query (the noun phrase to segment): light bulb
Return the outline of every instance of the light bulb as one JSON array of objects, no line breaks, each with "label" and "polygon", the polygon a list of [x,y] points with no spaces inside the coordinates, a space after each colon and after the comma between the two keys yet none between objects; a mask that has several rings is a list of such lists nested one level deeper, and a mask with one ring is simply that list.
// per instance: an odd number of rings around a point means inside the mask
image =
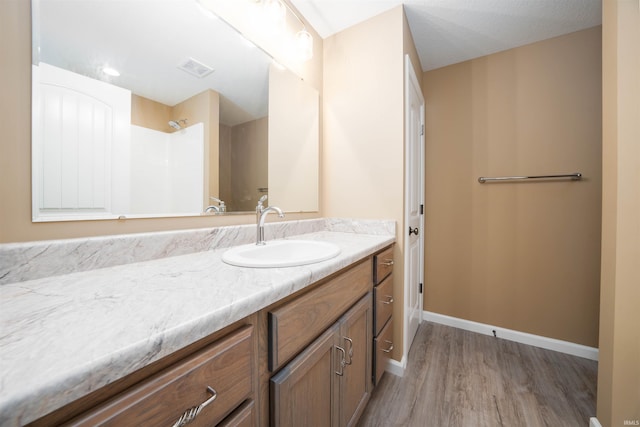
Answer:
[{"label": "light bulb", "polygon": [[283,26],[285,21],[286,15],[286,9],[283,3],[279,0],[265,0],[263,6],[265,15],[267,20],[274,26],[278,28]]},{"label": "light bulb", "polygon": [[298,56],[301,60],[306,61],[313,57],[313,38],[311,34],[304,29],[296,33],[295,39],[296,49]]}]

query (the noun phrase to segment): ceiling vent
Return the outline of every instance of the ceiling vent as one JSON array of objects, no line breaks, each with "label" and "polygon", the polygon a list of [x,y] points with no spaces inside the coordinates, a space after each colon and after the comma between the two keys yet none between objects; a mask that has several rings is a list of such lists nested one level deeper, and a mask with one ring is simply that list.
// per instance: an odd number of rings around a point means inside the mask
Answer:
[{"label": "ceiling vent", "polygon": [[214,69],[192,58],[188,58],[182,62],[176,67],[190,74],[199,78],[202,78],[212,73]]}]

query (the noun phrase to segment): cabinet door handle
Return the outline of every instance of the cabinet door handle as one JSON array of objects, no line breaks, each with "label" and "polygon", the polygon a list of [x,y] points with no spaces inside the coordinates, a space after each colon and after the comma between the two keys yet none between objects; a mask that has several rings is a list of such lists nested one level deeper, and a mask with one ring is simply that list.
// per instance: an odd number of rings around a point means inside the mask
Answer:
[{"label": "cabinet door handle", "polygon": [[347,365],[351,365],[354,352],[353,351],[353,340],[347,337],[343,337],[343,339],[349,343],[349,349],[347,353],[349,358],[349,360],[344,362]]},{"label": "cabinet door handle", "polygon": [[217,392],[211,387],[207,385],[207,391],[213,395],[199,405],[188,409],[187,409],[173,425],[172,427],[181,427],[186,425],[193,421],[198,415],[202,410],[205,407],[211,403],[215,400],[217,396]]},{"label": "cabinet door handle", "polygon": [[344,349],[343,348],[339,346],[335,346],[337,350],[341,352],[342,353],[342,357],[340,361],[340,371],[335,371],[336,374],[340,376],[343,376],[344,374],[344,368],[346,364],[345,357],[346,357],[346,353]]},{"label": "cabinet door handle", "polygon": [[385,261],[381,262],[381,264],[386,266],[390,266],[394,265],[394,261],[391,259],[385,259]]},{"label": "cabinet door handle", "polygon": [[384,340],[384,342],[390,345],[387,349],[381,349],[382,351],[386,353],[390,353],[393,349],[394,347],[392,342],[387,340]]},{"label": "cabinet door handle", "polygon": [[394,300],[393,296],[389,295],[384,295],[387,299],[387,301],[379,301],[383,304],[384,304],[388,305],[393,303],[394,301]]},{"label": "cabinet door handle", "polygon": [[419,234],[419,230],[418,227],[416,227],[412,229],[410,225],[409,227],[409,236],[412,236],[410,235],[415,234],[417,236]]}]

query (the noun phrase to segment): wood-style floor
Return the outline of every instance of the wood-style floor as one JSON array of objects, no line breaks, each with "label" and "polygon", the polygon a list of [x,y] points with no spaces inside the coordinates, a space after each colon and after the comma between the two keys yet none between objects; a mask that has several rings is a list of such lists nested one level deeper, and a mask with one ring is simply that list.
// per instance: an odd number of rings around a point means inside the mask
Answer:
[{"label": "wood-style floor", "polygon": [[419,329],[409,355],[407,368],[403,378],[386,373],[374,391],[368,405],[359,422],[359,426],[483,427],[513,426],[588,427],[590,417],[595,416],[597,373],[597,362],[590,360],[424,321]]}]

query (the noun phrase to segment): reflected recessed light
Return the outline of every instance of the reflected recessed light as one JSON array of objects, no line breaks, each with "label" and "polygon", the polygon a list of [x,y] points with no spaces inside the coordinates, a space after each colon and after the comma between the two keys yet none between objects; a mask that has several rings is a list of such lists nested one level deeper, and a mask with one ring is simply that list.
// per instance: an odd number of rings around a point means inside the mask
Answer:
[{"label": "reflected recessed light", "polygon": [[116,77],[120,76],[120,72],[117,70],[113,68],[107,66],[102,69],[103,73],[104,73],[110,76]]}]

